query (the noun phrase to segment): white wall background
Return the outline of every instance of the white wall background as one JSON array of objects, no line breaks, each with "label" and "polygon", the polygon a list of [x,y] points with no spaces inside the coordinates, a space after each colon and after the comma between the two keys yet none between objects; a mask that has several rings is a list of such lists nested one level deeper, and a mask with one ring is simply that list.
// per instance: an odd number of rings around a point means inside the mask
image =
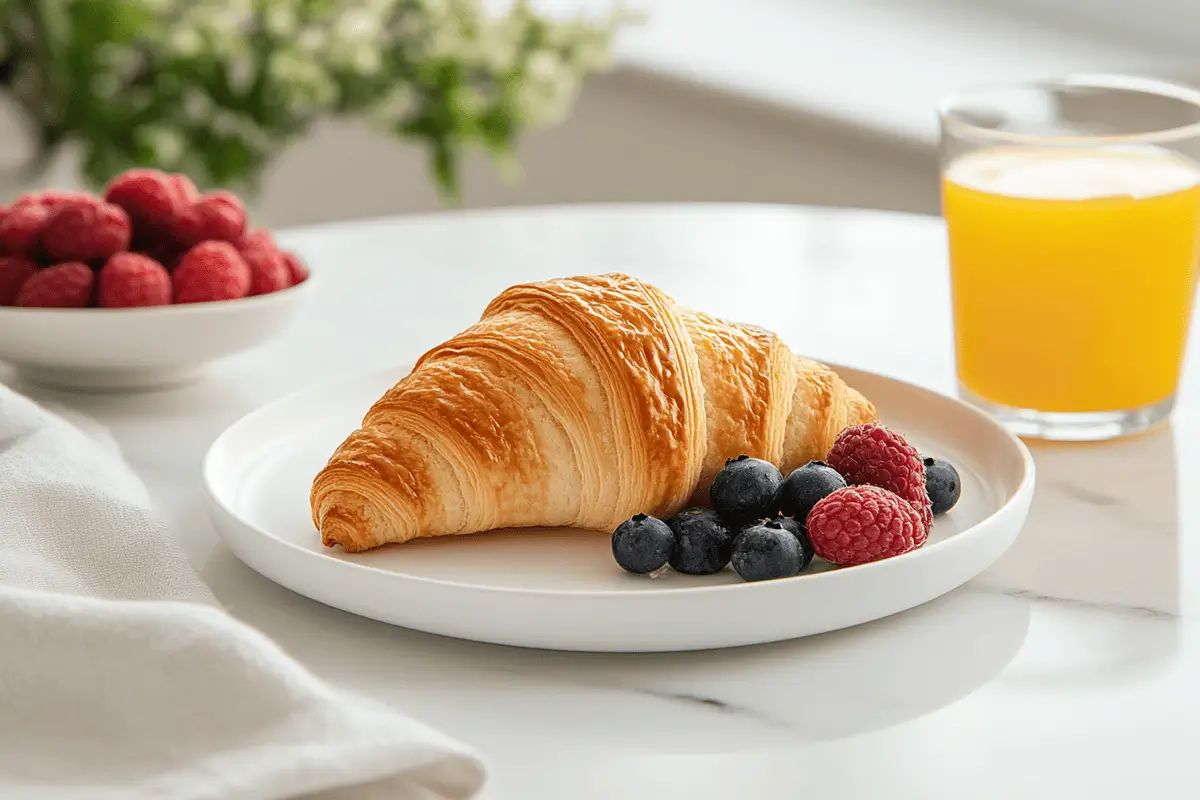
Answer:
[{"label": "white wall background", "polygon": [[[482,155],[469,159],[465,173],[467,207],[578,202],[661,201],[751,201],[861,206],[936,213],[936,171],[933,153],[813,118],[635,72],[623,71],[595,79],[585,89],[571,117],[560,126],[530,134],[519,150],[524,175],[516,185],[503,182]],[[378,137],[356,125],[328,125],[281,157],[272,170],[258,209],[274,224],[292,224],[438,208],[421,152]]]}]

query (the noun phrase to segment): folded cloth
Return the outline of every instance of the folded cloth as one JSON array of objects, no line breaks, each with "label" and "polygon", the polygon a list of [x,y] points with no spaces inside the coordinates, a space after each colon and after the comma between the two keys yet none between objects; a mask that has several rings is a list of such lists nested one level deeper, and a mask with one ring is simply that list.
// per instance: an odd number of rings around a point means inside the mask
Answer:
[{"label": "folded cloth", "polygon": [[0,798],[221,798],[392,798],[472,798],[485,780],[481,762],[467,748],[386,707],[332,688],[316,678],[261,634],[222,611],[151,509],[145,490],[102,427],[70,422],[0,385]]}]

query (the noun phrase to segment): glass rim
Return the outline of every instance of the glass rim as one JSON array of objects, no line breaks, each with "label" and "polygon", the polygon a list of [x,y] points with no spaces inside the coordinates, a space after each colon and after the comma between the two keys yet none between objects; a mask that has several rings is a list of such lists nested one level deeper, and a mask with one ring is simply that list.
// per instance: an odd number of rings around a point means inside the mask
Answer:
[{"label": "glass rim", "polygon": [[1167,80],[1106,73],[1080,73],[1056,78],[1008,83],[977,84],[959,89],[944,97],[937,107],[938,115],[943,130],[951,130],[957,135],[964,134],[994,142],[1018,144],[1165,144],[1200,136],[1200,120],[1184,125],[1148,131],[1124,134],[1040,134],[1003,131],[977,125],[960,118],[956,113],[963,101],[971,97],[1002,91],[1039,90],[1067,87],[1121,90],[1173,100],[1195,107],[1200,114],[1200,89]]}]

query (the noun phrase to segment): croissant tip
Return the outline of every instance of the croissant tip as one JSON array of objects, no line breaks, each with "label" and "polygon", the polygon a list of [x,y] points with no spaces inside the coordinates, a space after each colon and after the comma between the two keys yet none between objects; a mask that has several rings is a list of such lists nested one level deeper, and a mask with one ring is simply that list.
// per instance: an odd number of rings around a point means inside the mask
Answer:
[{"label": "croissant tip", "polygon": [[352,540],[342,540],[322,534],[322,542],[328,548],[333,549],[340,545],[343,551],[347,553],[354,553],[361,552],[367,549],[358,545]]},{"label": "croissant tip", "polygon": [[321,537],[322,544],[326,547],[332,549],[339,545],[348,552],[352,552],[353,538],[347,537],[343,526],[337,524],[326,518],[319,520],[317,527]]}]

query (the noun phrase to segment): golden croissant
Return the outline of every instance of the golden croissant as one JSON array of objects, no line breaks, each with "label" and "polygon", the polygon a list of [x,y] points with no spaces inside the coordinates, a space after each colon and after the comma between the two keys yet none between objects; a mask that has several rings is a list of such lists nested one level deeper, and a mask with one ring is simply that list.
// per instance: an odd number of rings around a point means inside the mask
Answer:
[{"label": "golden croissant", "polygon": [[356,552],[395,542],[512,527],[566,526],[609,530],[638,511],[666,517],[691,503],[705,504],[710,481],[729,458],[744,454],[769,460],[786,472],[812,459],[823,457],[842,428],[877,419],[873,405],[822,364],[794,355],[776,335],[760,328],[728,322],[679,306],[661,290],[622,274],[561,279],[513,286],[492,300],[477,324],[421,356],[413,369],[370,408],[360,427],[341,444],[314,480],[310,496],[313,519],[325,544]]}]

